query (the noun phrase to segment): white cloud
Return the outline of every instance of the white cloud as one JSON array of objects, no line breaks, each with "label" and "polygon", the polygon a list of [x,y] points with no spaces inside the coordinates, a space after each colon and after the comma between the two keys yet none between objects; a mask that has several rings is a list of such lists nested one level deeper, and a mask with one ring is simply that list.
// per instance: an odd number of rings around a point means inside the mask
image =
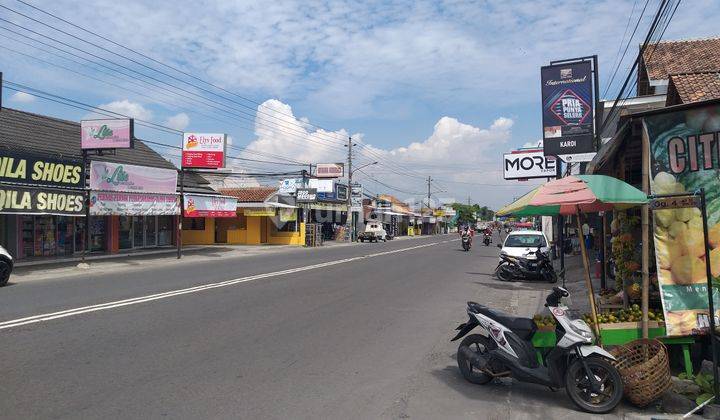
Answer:
[{"label": "white cloud", "polygon": [[[142,104],[125,99],[103,104],[97,106],[99,108],[113,112],[128,117],[146,121],[151,121],[153,117],[153,112],[142,105]],[[99,118],[108,118],[108,116],[96,113],[91,113],[82,118],[84,119]]]},{"label": "white cloud", "polygon": [[36,97],[32,95],[25,92],[22,92],[18,91],[12,95],[10,99],[15,102],[22,103],[30,103],[35,101]]},{"label": "white cloud", "polygon": [[182,131],[187,128],[190,122],[190,118],[185,112],[181,112],[166,119],[165,124],[163,124],[167,126],[177,130]]},{"label": "white cloud", "polygon": [[[515,121],[506,117],[498,117],[486,128],[475,127],[451,117],[442,117],[436,123],[431,134],[424,140],[412,142],[405,146],[388,149],[366,143],[362,134],[352,134],[356,144],[355,165],[361,165],[375,161],[381,162],[355,174],[356,179],[366,183],[368,190],[380,193],[392,193],[403,199],[426,190],[425,176],[430,175],[437,179],[437,185],[446,185],[448,189],[441,194],[471,195],[479,199],[484,198],[498,206],[504,204],[505,196],[497,194],[497,185],[506,185],[506,189],[512,189],[516,184],[503,182],[500,161],[493,160],[499,150],[505,150]],[[292,123],[299,121],[290,106],[272,98],[257,107],[265,122],[257,122],[255,128],[256,138],[240,156],[247,158],[257,158],[255,151],[288,157],[304,162],[334,162],[346,160],[346,150],[343,146],[348,136],[347,130],[329,131],[310,129],[309,121],[305,120],[306,128],[299,128]],[[389,189],[374,181],[370,177],[399,189],[400,191]],[[247,168],[246,163],[234,161],[235,169]],[[270,126],[267,122],[275,119],[279,124]],[[433,191],[439,189],[433,184]]]}]

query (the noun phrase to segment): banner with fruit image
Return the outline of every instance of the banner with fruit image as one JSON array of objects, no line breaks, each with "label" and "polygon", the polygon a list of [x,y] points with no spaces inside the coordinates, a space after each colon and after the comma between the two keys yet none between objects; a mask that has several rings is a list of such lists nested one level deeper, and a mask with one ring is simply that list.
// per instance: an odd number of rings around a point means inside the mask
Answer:
[{"label": "banner with fruit image", "polygon": [[[718,132],[720,128],[720,105],[706,105],[689,109],[663,111],[644,116],[644,126],[650,142],[651,176],[651,193],[658,194],[693,192],[703,187],[706,193],[710,251],[709,256],[705,252],[701,212],[696,208],[666,209],[653,211],[653,223],[656,264],[668,336],[681,336],[707,333],[709,328],[708,307],[708,296],[705,261],[709,257],[714,282],[720,274],[720,160],[718,145]],[[715,309],[720,308],[720,297],[715,287],[714,299]],[[720,312],[716,310],[716,324]]]}]

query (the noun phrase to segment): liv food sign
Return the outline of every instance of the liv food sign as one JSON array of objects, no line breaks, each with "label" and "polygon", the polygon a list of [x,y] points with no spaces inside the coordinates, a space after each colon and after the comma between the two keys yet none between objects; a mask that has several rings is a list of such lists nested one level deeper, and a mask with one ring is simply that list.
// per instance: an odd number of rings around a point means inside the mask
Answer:
[{"label": "liv food sign", "polygon": [[[706,255],[705,251],[701,213],[698,208],[661,209],[653,211],[655,252],[659,287],[664,310],[667,334],[671,336],[681,336],[706,333],[709,329],[708,296],[705,261],[709,258],[713,283],[717,285],[720,274],[720,183],[717,178],[720,168],[720,105],[706,105],[678,110],[671,109],[648,114],[643,119],[650,147],[652,177],[651,190],[653,194],[668,194],[698,191],[699,187],[705,189],[708,221],[710,253]],[[715,287],[714,299],[716,311],[716,325],[720,310],[720,297]]]},{"label": "liv food sign", "polygon": [[85,120],[81,121],[81,149],[102,149],[133,148],[133,134],[134,124],[132,119],[99,119],[97,120]]},{"label": "liv food sign", "polygon": [[181,166],[187,168],[194,168],[217,169],[225,167],[226,143],[226,134],[185,133],[183,136]]}]

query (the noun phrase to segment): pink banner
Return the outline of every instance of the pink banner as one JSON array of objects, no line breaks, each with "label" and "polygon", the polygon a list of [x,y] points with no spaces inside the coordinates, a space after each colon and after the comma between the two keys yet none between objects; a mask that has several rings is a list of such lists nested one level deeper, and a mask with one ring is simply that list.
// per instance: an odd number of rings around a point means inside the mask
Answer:
[{"label": "pink banner", "polygon": [[173,169],[169,169],[96,161],[92,161],[90,173],[90,189],[104,191],[121,191],[139,193],[149,193],[172,194],[176,193],[177,181],[177,171]]},{"label": "pink banner", "polygon": [[101,149],[128,148],[132,148],[133,126],[133,119],[99,119],[97,120],[85,120],[81,121],[81,149]]},{"label": "pink banner", "polygon": [[237,207],[237,199],[233,197],[215,196],[191,195],[184,195],[184,208],[183,215],[186,217],[236,217]]}]

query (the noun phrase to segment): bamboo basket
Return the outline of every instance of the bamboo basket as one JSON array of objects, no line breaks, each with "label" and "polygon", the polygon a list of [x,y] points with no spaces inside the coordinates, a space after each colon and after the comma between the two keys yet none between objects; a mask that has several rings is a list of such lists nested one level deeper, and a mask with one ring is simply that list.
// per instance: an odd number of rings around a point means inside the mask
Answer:
[{"label": "bamboo basket", "polygon": [[639,339],[616,347],[609,352],[618,359],[613,363],[618,369],[623,381],[625,397],[633,404],[642,407],[646,406],[661,396],[671,385],[671,377],[667,350],[664,344],[654,339]]}]

